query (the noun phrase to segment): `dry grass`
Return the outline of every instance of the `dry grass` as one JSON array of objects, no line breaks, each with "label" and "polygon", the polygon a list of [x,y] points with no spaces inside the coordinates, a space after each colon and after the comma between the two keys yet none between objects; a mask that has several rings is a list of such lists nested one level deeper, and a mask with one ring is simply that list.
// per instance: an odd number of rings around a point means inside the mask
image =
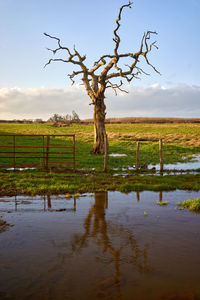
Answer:
[{"label": "dry grass", "polygon": [[[125,124],[142,123],[146,123],[150,124],[154,123],[158,124],[171,123],[200,123],[200,118],[170,118],[148,117],[125,117],[123,118],[107,118],[106,121],[107,124]],[[86,119],[81,122],[85,123],[93,123],[93,119]]]},{"label": "dry grass", "polygon": [[[200,130],[200,124],[194,123],[164,123],[160,124],[156,123],[148,124],[149,123],[127,124],[119,124],[106,124],[106,128],[109,140],[137,141],[157,141],[162,138],[164,143],[177,143],[181,145],[190,146],[200,147],[200,140],[199,136]],[[94,136],[92,124],[85,125],[81,124],[76,133],[81,136],[85,139],[92,141]],[[69,131],[73,130],[72,127],[69,127]]]}]

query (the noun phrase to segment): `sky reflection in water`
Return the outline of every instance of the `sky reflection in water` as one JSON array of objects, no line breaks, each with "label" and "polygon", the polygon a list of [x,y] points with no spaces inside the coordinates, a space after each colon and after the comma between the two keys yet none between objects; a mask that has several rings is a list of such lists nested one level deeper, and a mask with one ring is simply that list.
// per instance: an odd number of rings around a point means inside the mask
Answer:
[{"label": "sky reflection in water", "polygon": [[[200,278],[199,270],[200,260],[199,254],[200,244],[200,216],[185,210],[176,210],[176,202],[200,196],[198,192],[175,191],[177,192],[159,193],[152,192],[132,193],[127,195],[116,192],[98,192],[93,195],[85,195],[85,197],[66,199],[65,196],[36,198],[26,197],[9,198],[5,197],[0,199],[0,213],[7,222],[14,224],[12,228],[0,234],[0,299],[173,299],[193,299],[200,296],[199,282]],[[157,201],[169,201],[168,205],[164,207],[157,205]]]}]

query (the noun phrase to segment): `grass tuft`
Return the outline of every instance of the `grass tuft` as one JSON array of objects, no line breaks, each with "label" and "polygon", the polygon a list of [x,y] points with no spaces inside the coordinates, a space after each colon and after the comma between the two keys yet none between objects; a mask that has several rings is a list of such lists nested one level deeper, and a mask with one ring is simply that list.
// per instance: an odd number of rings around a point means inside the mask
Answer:
[{"label": "grass tuft", "polygon": [[197,199],[189,199],[177,204],[180,207],[187,208],[192,211],[200,213],[200,198],[195,198]]},{"label": "grass tuft", "polygon": [[164,206],[168,205],[169,202],[167,201],[159,201],[158,200],[157,205]]},{"label": "grass tuft", "polygon": [[124,193],[128,193],[134,190],[134,186],[130,184],[124,183],[126,184],[121,184],[120,189],[120,191]]}]

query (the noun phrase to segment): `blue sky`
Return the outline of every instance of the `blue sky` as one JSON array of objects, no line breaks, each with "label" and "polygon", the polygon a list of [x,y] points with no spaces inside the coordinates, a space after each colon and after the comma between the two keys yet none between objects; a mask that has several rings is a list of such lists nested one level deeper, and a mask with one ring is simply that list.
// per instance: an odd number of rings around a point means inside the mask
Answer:
[{"label": "blue sky", "polygon": [[[57,45],[51,40],[43,36],[43,31],[61,38],[62,44],[72,48],[74,44],[81,53],[87,55],[87,63],[89,67],[103,54],[112,54],[114,44],[112,40],[115,21],[118,14],[119,7],[128,2],[123,0],[108,1],[80,0],[75,1],[61,0],[54,1],[50,0],[0,0],[0,34],[1,38],[0,51],[0,106],[1,110],[0,118],[24,117],[28,115],[34,117],[47,117],[46,112],[36,111],[39,100],[33,97],[34,93],[40,96],[39,90],[46,91],[48,97],[52,89],[71,89],[71,83],[67,77],[68,73],[72,72],[73,67],[68,64],[56,63],[50,65],[44,69],[44,65],[52,55],[45,47],[53,47]],[[162,75],[161,77],[148,67],[144,67],[147,72],[151,72],[151,76],[142,76],[140,81],[133,80],[130,87],[131,93],[128,97],[132,97],[134,102],[134,86],[146,91],[150,86],[157,87],[162,91],[166,90],[180,91],[180,86],[190,88],[193,96],[195,88],[195,98],[194,111],[189,116],[193,117],[197,114],[200,79],[199,73],[200,67],[200,61],[199,57],[200,47],[199,31],[200,27],[200,0],[170,0],[166,1],[160,0],[134,0],[131,9],[124,9],[122,17],[120,32],[121,39],[120,52],[137,51],[144,31],[149,30],[158,31],[156,38],[159,50],[155,49],[149,57],[151,62],[158,68]],[[27,107],[22,116],[17,108],[13,111],[11,102],[20,98],[19,105]],[[65,92],[62,99],[63,103],[61,111],[70,108]],[[71,110],[78,106],[81,114],[80,104],[74,99],[70,99]],[[120,112],[111,103],[109,115],[113,116]],[[152,114],[151,110],[146,111],[141,107],[140,114],[147,116]],[[30,97],[35,104],[35,108],[28,110]],[[134,110],[130,111],[128,105],[126,114],[134,115],[138,113]],[[18,91],[17,98],[13,99],[13,89]],[[51,102],[52,113],[56,112],[56,106]],[[86,107],[82,117],[89,117]],[[158,114],[162,113],[162,100],[160,100],[160,110]],[[188,115],[188,108],[181,115],[184,116]],[[87,106],[90,100],[85,99]],[[174,112],[172,106],[171,111],[172,117]],[[152,98],[152,105],[156,99]],[[118,104],[121,96],[119,94]],[[179,104],[181,108],[181,98]]]}]

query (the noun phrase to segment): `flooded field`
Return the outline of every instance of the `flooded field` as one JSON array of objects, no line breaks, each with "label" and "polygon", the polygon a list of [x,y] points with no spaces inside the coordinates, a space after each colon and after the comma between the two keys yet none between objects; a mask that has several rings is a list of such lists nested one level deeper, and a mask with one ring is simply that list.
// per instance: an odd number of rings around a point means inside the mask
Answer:
[{"label": "flooded field", "polygon": [[[179,171],[196,170],[200,169],[200,155],[198,154],[192,156],[192,160],[190,162],[186,162],[170,164],[164,164],[164,169],[167,170],[171,170],[171,171],[175,170]],[[149,166],[150,170],[153,166],[157,171],[160,167],[160,165],[158,164],[154,165],[150,164]]]},{"label": "flooded field", "polygon": [[[58,196],[30,197],[6,197],[0,198],[0,215],[6,222],[15,225],[0,233],[0,299],[44,299],[140,299],[200,299],[200,254],[200,215],[184,210],[177,209],[177,202],[200,197],[200,192],[174,191],[176,192],[147,192],[124,194],[117,192],[98,192],[93,195],[86,194],[79,197]],[[163,201],[169,202],[165,206],[157,205]]]}]

